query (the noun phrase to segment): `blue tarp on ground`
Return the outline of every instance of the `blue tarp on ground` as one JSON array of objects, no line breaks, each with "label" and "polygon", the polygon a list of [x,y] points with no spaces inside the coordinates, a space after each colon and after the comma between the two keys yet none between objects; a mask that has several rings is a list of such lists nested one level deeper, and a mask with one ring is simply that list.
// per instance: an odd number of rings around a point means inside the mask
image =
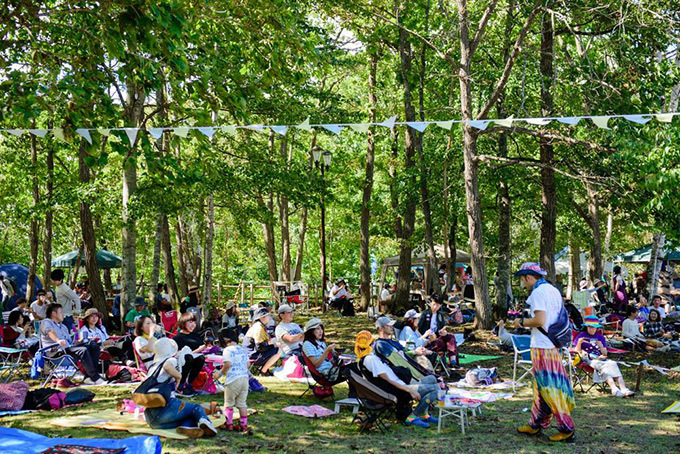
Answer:
[{"label": "blue tarp on ground", "polygon": [[[9,263],[0,265],[0,274],[4,275],[5,279],[9,279],[14,283],[16,295],[12,299],[13,303],[18,298],[25,297],[28,277],[28,268],[23,265],[15,263]],[[43,288],[42,284],[39,278],[36,275],[34,293],[29,301],[29,305],[35,298],[35,292]]]},{"label": "blue tarp on ground", "polygon": [[3,427],[0,426],[0,451],[3,454],[37,454],[49,448],[59,444],[78,445],[113,449],[126,448],[125,454],[161,454],[161,443],[159,437],[155,436],[140,436],[121,439],[86,439],[64,438],[50,438],[31,432],[22,430]]}]

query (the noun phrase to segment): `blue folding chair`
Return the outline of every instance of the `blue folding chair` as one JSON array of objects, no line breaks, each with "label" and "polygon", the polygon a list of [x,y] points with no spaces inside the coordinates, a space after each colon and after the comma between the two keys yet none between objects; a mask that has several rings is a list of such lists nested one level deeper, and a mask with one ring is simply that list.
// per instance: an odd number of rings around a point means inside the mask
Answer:
[{"label": "blue folding chair", "polygon": [[42,385],[44,387],[53,379],[63,379],[65,378],[72,379],[75,375],[80,370],[76,360],[66,353],[65,349],[59,345],[55,345],[44,347],[41,338],[40,345],[38,352],[42,357],[44,361],[44,367],[42,372],[47,375]]},{"label": "blue folding chair", "polygon": [[7,347],[0,347],[0,383],[7,383],[11,381],[12,377],[16,374],[18,374],[22,357],[27,350]]},{"label": "blue folding chair", "polygon": [[[516,384],[530,374],[532,370],[531,354],[530,341],[530,337],[518,336],[513,336],[512,339],[514,353],[513,366],[513,390],[515,392]],[[517,379],[517,372],[518,366],[523,371],[522,375]]]}]

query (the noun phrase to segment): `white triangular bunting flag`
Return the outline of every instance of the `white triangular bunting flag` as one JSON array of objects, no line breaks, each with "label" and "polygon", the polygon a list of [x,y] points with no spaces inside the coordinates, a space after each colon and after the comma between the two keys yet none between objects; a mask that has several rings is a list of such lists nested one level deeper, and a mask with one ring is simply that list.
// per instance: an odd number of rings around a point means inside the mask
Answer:
[{"label": "white triangular bunting flag", "polygon": [[159,140],[161,137],[163,133],[164,129],[162,128],[150,128],[148,131],[149,133],[154,139]]},{"label": "white triangular bunting flag", "polygon": [[435,122],[436,125],[446,130],[450,130],[454,121],[453,120],[450,120],[446,121],[441,121]]},{"label": "white triangular bunting flag", "polygon": [[557,118],[557,121],[563,124],[571,125],[575,125],[579,123],[581,117],[560,117],[562,118]]},{"label": "white triangular bunting flag", "polygon": [[213,136],[216,132],[216,128],[212,127],[198,127],[197,129],[208,138],[212,138]]},{"label": "white triangular bunting flag", "polygon": [[90,133],[88,129],[76,129],[76,133],[85,139],[88,143],[92,144],[92,139]]},{"label": "white triangular bunting flag", "polygon": [[480,130],[484,130],[488,127],[489,121],[487,120],[472,120],[467,122],[468,125]]},{"label": "white triangular bunting flag", "polygon": [[609,116],[597,116],[593,117],[590,117],[591,121],[599,128],[604,129],[610,129],[608,126],[608,122],[610,118]]},{"label": "white triangular bunting flag", "polygon": [[269,126],[270,129],[276,133],[280,135],[285,136],[287,131],[287,126],[276,125],[274,126]]},{"label": "white triangular bunting flag", "polygon": [[221,127],[222,130],[227,133],[232,135],[236,133],[236,127],[233,125],[227,125],[229,126],[225,126]]},{"label": "white triangular bunting flag", "polygon": [[129,140],[130,146],[134,146],[135,142],[138,132],[138,128],[124,128],[124,130]]},{"label": "white triangular bunting flag", "polygon": [[62,141],[66,140],[65,139],[64,132],[62,128],[55,128],[51,130],[53,131],[52,132],[54,136],[54,137]]},{"label": "white triangular bunting flag", "polygon": [[395,123],[397,118],[398,117],[394,116],[387,119],[378,125],[382,126],[386,127],[390,129],[394,128]]},{"label": "white triangular bunting flag", "polygon": [[264,127],[265,126],[260,124],[256,124],[254,125],[249,125],[245,126],[246,128],[257,131],[261,131]]},{"label": "white triangular bunting flag", "polygon": [[337,124],[323,124],[322,127],[327,130],[335,134],[339,134],[343,129],[343,127]]},{"label": "white triangular bunting flag", "polygon": [[368,131],[370,126],[370,124],[349,124],[349,127],[355,131],[364,133]]},{"label": "white triangular bunting flag", "polygon": [[631,122],[638,124],[643,125],[651,121],[651,117],[647,116],[639,115],[623,115],[623,118]]},{"label": "white triangular bunting flag", "polygon": [[43,129],[29,129],[29,132],[34,135],[38,137],[43,138],[45,137],[48,131],[49,130]]},{"label": "white triangular bunting flag", "polygon": [[655,116],[657,120],[658,121],[664,123],[671,123],[674,115],[673,113],[666,113],[664,114],[656,114]]},{"label": "white triangular bunting flag", "polygon": [[26,130],[20,129],[10,129],[5,131],[17,137],[19,137],[23,135],[25,131]]},{"label": "white triangular bunting flag", "polygon": [[425,122],[406,122],[407,125],[412,128],[420,132],[423,132],[427,127],[429,123]]},{"label": "white triangular bunting flag", "polygon": [[191,128],[185,127],[177,127],[173,129],[174,134],[180,137],[184,138],[188,137],[189,132]]},{"label": "white triangular bunting flag", "polygon": [[511,127],[514,120],[513,116],[511,116],[505,119],[498,119],[492,121],[497,125],[510,128]]},{"label": "white triangular bunting flag", "polygon": [[528,118],[524,120],[529,124],[536,125],[546,125],[552,121],[551,119],[541,118]]},{"label": "white triangular bunting flag", "polygon": [[301,123],[297,125],[296,124],[296,128],[303,130],[310,131],[312,130],[312,127],[310,125],[310,119],[309,117]]},{"label": "white triangular bunting flag", "polygon": [[96,130],[98,133],[104,136],[109,136],[111,131],[110,129],[100,128]]}]

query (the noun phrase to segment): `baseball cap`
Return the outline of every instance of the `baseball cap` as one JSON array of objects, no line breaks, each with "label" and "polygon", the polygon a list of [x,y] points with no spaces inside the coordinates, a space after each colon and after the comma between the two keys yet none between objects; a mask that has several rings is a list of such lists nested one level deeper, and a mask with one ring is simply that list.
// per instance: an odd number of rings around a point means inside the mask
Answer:
[{"label": "baseball cap", "polygon": [[419,313],[414,309],[409,309],[404,315],[404,319],[411,319],[418,318],[420,317],[420,313]]},{"label": "baseball cap", "polygon": [[284,305],[280,305],[278,309],[278,314],[281,314],[287,312],[294,312],[294,310],[291,306],[287,304],[282,304]]},{"label": "baseball cap", "polygon": [[382,328],[386,326],[391,326],[395,324],[397,320],[393,320],[386,316],[382,316],[377,319],[375,324],[376,328]]}]

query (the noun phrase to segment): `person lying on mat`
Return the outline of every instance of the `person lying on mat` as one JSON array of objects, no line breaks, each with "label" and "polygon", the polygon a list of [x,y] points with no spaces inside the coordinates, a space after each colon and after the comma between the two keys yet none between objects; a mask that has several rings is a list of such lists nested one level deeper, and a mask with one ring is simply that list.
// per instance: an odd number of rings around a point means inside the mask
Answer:
[{"label": "person lying on mat", "polygon": [[[200,404],[184,401],[172,396],[164,407],[146,408],[144,412],[145,419],[151,428],[158,429],[175,429],[178,433],[192,438],[211,437],[217,435],[217,430],[209,419],[205,408]],[[174,340],[167,338],[163,338],[155,342],[153,351],[154,361],[146,377],[151,377],[160,369],[157,379],[159,384],[174,381],[177,388],[181,382],[182,377],[178,360],[176,356],[178,352],[178,346]]]},{"label": "person lying on mat", "polygon": [[83,383],[90,385],[102,385],[106,383],[99,374],[100,367],[99,363],[100,357],[100,348],[98,344],[92,343],[73,345],[68,328],[62,323],[64,319],[62,307],[60,304],[52,304],[47,308],[46,317],[40,324],[40,337],[43,348],[49,347],[53,347],[54,353],[58,352],[59,348],[63,349],[66,354],[79,361],[85,373],[86,377]]},{"label": "person lying on mat", "polygon": [[270,337],[266,328],[271,318],[270,314],[266,308],[257,308],[253,315],[253,322],[243,339],[243,346],[249,352],[249,356],[256,366],[261,367],[261,375],[268,376],[272,375],[270,369],[278,360],[282,356],[282,351],[274,341]]},{"label": "person lying on mat", "polygon": [[584,318],[584,331],[578,334],[574,340],[575,351],[580,354],[575,361],[580,359],[584,361],[594,369],[593,380],[596,383],[607,382],[611,388],[612,395],[618,397],[629,397],[634,395],[635,393],[627,388],[617,363],[607,358],[606,340],[602,334],[598,333],[598,329],[603,327],[596,315],[589,315]]},{"label": "person lying on mat", "polygon": [[325,338],[324,326],[321,320],[317,318],[312,318],[304,325],[304,341],[302,347],[302,351],[319,373],[324,375],[330,382],[338,382],[342,380],[344,376],[343,372],[345,367],[337,361],[335,349],[335,344],[326,345]]}]

